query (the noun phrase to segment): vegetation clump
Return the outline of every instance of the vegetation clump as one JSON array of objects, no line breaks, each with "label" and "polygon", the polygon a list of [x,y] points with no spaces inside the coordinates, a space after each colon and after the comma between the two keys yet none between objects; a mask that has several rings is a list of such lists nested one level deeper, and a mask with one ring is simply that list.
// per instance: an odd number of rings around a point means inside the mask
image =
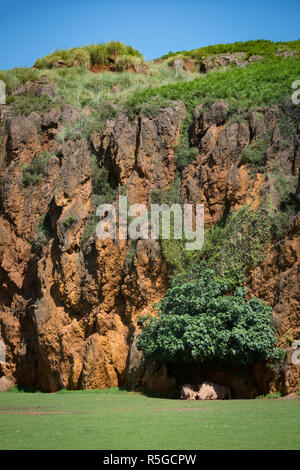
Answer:
[{"label": "vegetation clump", "polygon": [[53,230],[52,230],[50,218],[48,213],[44,213],[39,219],[36,229],[34,240],[34,244],[36,248],[40,249],[49,242],[50,239],[53,235]]},{"label": "vegetation clump", "polygon": [[40,76],[40,72],[33,68],[14,68],[10,70],[0,70],[0,80],[4,81],[6,86],[6,93],[9,95],[22,85],[28,82],[32,82],[37,80]]},{"label": "vegetation clump", "polygon": [[247,289],[240,287],[236,288],[231,296],[231,287],[227,282],[216,277],[213,270],[201,265],[192,267],[189,271],[175,278],[158,307],[159,317],[146,316],[140,319],[143,329],[137,340],[137,348],[142,351],[144,356],[161,362],[172,363],[202,363],[209,364],[215,367],[248,367],[259,361],[274,361],[279,359],[279,351],[276,347],[276,339],[275,332],[271,324],[271,308],[255,297],[245,301]]},{"label": "vegetation clump", "polygon": [[35,185],[40,182],[44,175],[46,165],[48,161],[51,156],[50,152],[44,151],[46,152],[41,152],[38,156],[33,159],[31,163],[23,168],[23,183],[26,187],[31,185]]},{"label": "vegetation clump", "polygon": [[101,204],[110,203],[115,200],[116,196],[116,189],[113,183],[109,179],[109,175],[108,171],[104,166],[99,164],[95,155],[91,155],[90,160],[91,171],[92,185],[91,208],[88,218],[86,222],[84,232],[82,238],[82,243],[83,243],[96,233],[96,227],[100,219],[96,216],[96,211],[97,207]]},{"label": "vegetation clump", "polygon": [[272,174],[274,181],[274,187],[275,187],[278,199],[278,209],[273,213],[271,230],[273,238],[280,242],[284,237],[290,225],[290,222],[300,209],[300,204],[298,199],[295,195],[298,181],[298,175],[289,175],[285,174],[279,169],[275,169]]},{"label": "vegetation clump", "polygon": [[67,216],[66,216],[63,221],[63,225],[65,229],[69,229],[76,224],[79,220],[77,216],[71,214]]},{"label": "vegetation clump", "polygon": [[272,213],[270,209],[262,208],[257,211],[252,210],[251,207],[245,206],[238,210],[234,211],[206,232],[203,249],[194,251],[187,251],[184,246],[185,240],[161,240],[163,254],[169,265],[173,268],[173,273],[178,274],[187,271],[192,264],[198,264],[205,261],[209,268],[213,269],[218,277],[226,279],[226,282],[233,287],[244,283],[250,268],[262,261],[268,243],[271,237],[271,229],[273,217]]},{"label": "vegetation clump", "polygon": [[198,148],[190,145],[189,136],[189,129],[192,122],[191,113],[189,113],[182,125],[181,132],[181,136],[180,141],[175,151],[176,157],[176,167],[180,174],[181,174],[185,167],[194,160],[197,155],[199,155],[199,151]]},{"label": "vegetation clump", "polygon": [[110,66],[118,70],[123,70],[137,63],[141,63],[143,61],[143,57],[141,53],[135,49],[122,43],[122,42],[111,41],[103,44],[97,44],[65,50],[58,50],[36,61],[34,65],[37,69],[54,68],[62,66],[71,67],[82,67],[89,68],[94,65],[103,66]]},{"label": "vegetation clump", "polygon": [[117,110],[115,106],[108,102],[101,102],[89,115],[82,117],[76,121],[76,123],[72,125],[64,126],[62,128],[57,136],[57,142],[61,143],[66,140],[71,140],[75,141],[77,139],[84,138],[88,138],[94,133],[100,132],[103,128],[107,120],[112,120],[115,118]]},{"label": "vegetation clump", "polygon": [[29,116],[32,112],[36,112],[42,115],[52,109],[60,106],[59,102],[53,99],[46,95],[39,97],[33,95],[27,94],[23,94],[16,96],[12,95],[7,97],[7,104],[14,106],[14,114],[17,115]]},{"label": "vegetation clump", "polygon": [[269,144],[269,140],[267,137],[262,141],[259,139],[251,142],[242,152],[242,158],[243,162],[247,163],[261,169],[263,166],[265,162],[265,155]]}]

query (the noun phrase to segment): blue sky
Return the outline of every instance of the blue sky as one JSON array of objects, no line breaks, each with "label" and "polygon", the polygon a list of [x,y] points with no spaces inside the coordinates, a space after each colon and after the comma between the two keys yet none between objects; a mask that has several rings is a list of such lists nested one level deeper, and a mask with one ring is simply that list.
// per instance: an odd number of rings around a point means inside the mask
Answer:
[{"label": "blue sky", "polygon": [[181,0],[141,1],[131,0],[126,1],[116,0],[105,1],[99,0],[53,0],[48,2],[38,1],[0,1],[0,69],[8,69],[19,66],[32,66],[35,60],[59,48],[67,48],[112,40],[120,40],[140,50],[148,61],[170,51],[187,50],[207,45],[253,39],[270,39],[274,41],[300,39],[300,0],[294,0]]}]

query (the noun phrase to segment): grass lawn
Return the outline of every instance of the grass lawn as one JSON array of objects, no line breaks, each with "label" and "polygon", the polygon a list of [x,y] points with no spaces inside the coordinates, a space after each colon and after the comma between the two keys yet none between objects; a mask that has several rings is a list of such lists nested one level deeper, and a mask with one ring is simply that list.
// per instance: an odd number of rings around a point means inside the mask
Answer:
[{"label": "grass lawn", "polygon": [[0,449],[86,449],[119,450],[149,449],[153,450],[184,449],[300,449],[300,400],[266,400],[239,400],[208,402],[175,400],[149,397],[144,395],[111,389],[111,391],[71,392],[51,394],[41,393],[15,393],[9,392],[0,394],[0,414],[1,418],[0,437]]}]

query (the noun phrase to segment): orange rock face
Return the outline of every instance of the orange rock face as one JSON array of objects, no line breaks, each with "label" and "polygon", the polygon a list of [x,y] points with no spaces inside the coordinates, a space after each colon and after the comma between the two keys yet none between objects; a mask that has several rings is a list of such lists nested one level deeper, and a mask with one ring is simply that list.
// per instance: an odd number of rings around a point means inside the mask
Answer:
[{"label": "orange rock face", "polygon": [[[0,166],[3,180],[1,197],[0,240],[0,326],[0,337],[5,342],[7,350],[7,362],[1,365],[1,375],[14,376],[19,383],[52,392],[64,386],[71,389],[84,388],[103,388],[127,384],[131,343],[140,312],[152,311],[152,303],[160,299],[167,288],[167,266],[161,255],[159,241],[138,240],[130,271],[126,266],[126,258],[131,246],[127,241],[99,240],[92,237],[82,246],[81,240],[90,208],[91,184],[91,173],[88,144],[85,140],[67,141],[57,148],[46,164],[45,175],[39,183],[26,186],[23,182],[23,170],[42,150],[54,150],[50,135],[53,139],[58,125],[56,118],[48,119],[43,135],[39,135],[33,119],[19,117],[6,120],[2,129]],[[185,111],[182,105],[174,110],[166,110],[155,120],[143,118],[131,123],[120,114],[115,123],[108,122],[100,136],[94,136],[93,147],[99,146],[96,151],[119,185],[127,185],[128,200],[142,202],[148,200],[152,188],[167,189],[175,174],[175,150],[180,134],[180,125]],[[50,222],[52,233],[48,243],[38,249],[35,242],[39,219],[46,214]],[[66,226],[66,220],[72,220],[71,226]]]},{"label": "orange rock face", "polygon": [[[58,146],[54,140],[60,125],[60,114],[53,112],[41,117],[33,113],[28,118],[5,116],[0,131],[0,169],[1,185],[0,208],[0,339],[6,344],[6,363],[0,365],[0,376],[10,376],[21,384],[53,392],[65,386],[70,389],[105,388],[120,385],[136,386],[145,382],[151,388],[168,390],[175,383],[166,368],[144,363],[135,346],[139,314],[157,314],[152,304],[161,299],[168,286],[168,267],[162,255],[160,243],[156,240],[138,240],[129,266],[130,241],[99,240],[92,236],[83,244],[82,238],[90,210],[92,190],[90,156],[91,150],[107,169],[116,187],[124,187],[130,203],[151,203],[151,193],[154,189],[167,190],[174,179],[176,168],[175,150],[180,138],[180,128],[186,112],[184,105],[179,103],[175,108],[164,109],[154,118],[137,117],[132,123],[122,111],[114,121],[108,121],[101,132],[92,136],[88,143],[85,139],[69,140]],[[182,176],[181,197],[183,202],[204,203],[206,229],[218,221],[229,211],[251,203],[256,208],[272,186],[265,172],[252,175],[249,166],[242,161],[241,152],[252,140],[271,133],[272,139],[267,154],[267,167],[271,169],[274,162],[279,162],[288,174],[298,174],[300,158],[299,132],[289,153],[280,153],[278,127],[275,110],[264,110],[260,119],[250,113],[242,122],[228,123],[227,103],[217,101],[208,112],[196,108],[191,143],[199,148],[199,155],[186,168]],[[300,220],[298,215],[281,246],[271,247],[263,262],[252,271],[249,286],[251,292],[272,305],[281,342],[291,329],[299,333],[300,289]],[[23,169],[45,149],[53,154],[47,161],[43,177],[36,184],[24,185]],[[280,387],[286,394],[299,388],[299,367],[287,365],[280,380],[271,376],[267,387]],[[46,215],[51,233],[48,243],[38,244],[39,222]],[[264,380],[264,373],[256,372],[256,381]]]}]

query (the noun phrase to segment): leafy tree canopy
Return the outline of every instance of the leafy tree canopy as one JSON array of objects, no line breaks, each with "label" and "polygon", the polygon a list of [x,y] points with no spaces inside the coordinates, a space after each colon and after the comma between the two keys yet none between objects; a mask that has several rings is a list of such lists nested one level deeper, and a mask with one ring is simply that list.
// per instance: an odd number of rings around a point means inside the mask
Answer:
[{"label": "leafy tree canopy", "polygon": [[158,307],[159,317],[141,317],[143,329],[137,340],[137,348],[143,352],[145,357],[168,363],[202,363],[225,367],[229,366],[246,367],[259,361],[274,360],[279,359],[279,351],[276,347],[276,341],[275,332],[271,325],[271,308],[254,296],[249,301],[245,300],[247,288],[239,287],[230,295],[230,287],[226,282],[216,278],[213,270],[205,268],[201,265],[192,267],[187,273],[177,276]]}]

